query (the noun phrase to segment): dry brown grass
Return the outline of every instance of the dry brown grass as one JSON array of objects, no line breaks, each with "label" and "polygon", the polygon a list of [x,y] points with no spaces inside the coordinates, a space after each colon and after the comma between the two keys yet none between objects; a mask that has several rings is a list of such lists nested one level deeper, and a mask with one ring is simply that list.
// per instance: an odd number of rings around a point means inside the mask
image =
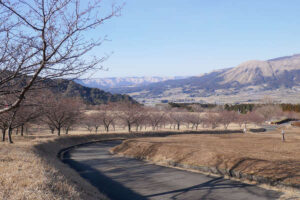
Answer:
[{"label": "dry brown grass", "polygon": [[[32,199],[36,200],[55,199],[106,199],[103,195],[99,193],[97,189],[87,183],[74,171],[69,169],[56,158],[56,152],[60,149],[59,141],[56,145],[52,145],[52,149],[48,149],[43,152],[38,149],[49,142],[54,140],[53,136],[48,138],[16,138],[15,143],[13,144],[2,143],[0,147],[0,199],[10,199],[14,200],[21,199]],[[80,186],[75,182],[82,182]]]},{"label": "dry brown grass", "polygon": [[108,139],[125,138],[165,135],[175,133],[149,133],[130,134],[126,133],[96,134],[83,134],[75,130],[71,135],[66,135],[59,137],[45,133],[41,133],[33,135],[29,135],[24,137],[18,136],[14,136],[14,144],[0,143],[0,199],[10,200],[29,199],[37,200],[54,199],[82,199],[86,200],[93,199],[108,199],[103,195],[97,189],[81,178],[79,174],[60,161],[57,157],[57,153],[64,148],[83,143]]},{"label": "dry brown grass", "polygon": [[286,132],[286,142],[281,142],[281,135],[279,130],[267,133],[249,133],[245,134],[213,135],[182,135],[170,136],[163,138],[145,138],[133,139],[125,141],[120,146],[113,148],[113,152],[122,155],[145,159],[158,163],[178,163],[191,166],[202,166],[215,167],[220,170],[227,171],[228,173],[239,172],[266,178],[275,183],[279,182],[283,184],[298,187],[300,186],[300,128],[289,128]]},{"label": "dry brown grass", "polygon": [[[120,138],[133,138],[149,136],[161,136],[172,134],[183,134],[180,132],[165,132],[155,133],[147,132],[135,134],[122,133],[98,134],[82,134],[83,130],[70,132],[71,135],[58,137],[55,135],[49,135],[47,132],[30,135],[24,137],[18,136],[14,136],[14,144],[0,143],[0,199],[10,200],[27,199],[43,200],[46,199],[105,199],[107,198],[95,188],[78,175],[79,174],[64,164],[56,157],[59,150],[71,146],[83,143],[107,139]],[[218,129],[211,132],[218,133]],[[160,140],[164,140],[160,137]]]}]

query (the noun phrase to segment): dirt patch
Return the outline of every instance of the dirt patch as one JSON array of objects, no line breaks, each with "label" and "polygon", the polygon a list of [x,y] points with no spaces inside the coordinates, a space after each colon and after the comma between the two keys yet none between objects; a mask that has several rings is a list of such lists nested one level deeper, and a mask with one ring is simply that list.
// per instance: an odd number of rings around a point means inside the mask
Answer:
[{"label": "dirt patch", "polygon": [[185,168],[191,168],[203,171],[224,175],[252,180],[273,185],[283,185],[298,188],[300,188],[300,129],[291,128],[286,131],[286,142],[281,141],[280,131],[265,133],[232,134],[224,135],[189,135],[171,136],[163,138],[147,138],[133,139],[125,141],[120,145],[111,150],[113,152],[122,155],[148,160],[158,163],[168,164]]}]

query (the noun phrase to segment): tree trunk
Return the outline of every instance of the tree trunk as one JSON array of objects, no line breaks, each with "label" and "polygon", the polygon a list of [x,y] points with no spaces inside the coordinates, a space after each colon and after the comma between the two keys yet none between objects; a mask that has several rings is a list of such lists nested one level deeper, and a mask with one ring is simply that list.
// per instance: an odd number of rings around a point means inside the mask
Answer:
[{"label": "tree trunk", "polygon": [[68,134],[69,130],[69,128],[66,128],[65,133],[66,134]]},{"label": "tree trunk", "polygon": [[16,135],[18,135],[19,129],[17,127],[16,131]]},{"label": "tree trunk", "polygon": [[177,130],[180,130],[180,124],[178,122],[177,126]]},{"label": "tree trunk", "polygon": [[61,127],[60,129],[60,127],[56,129],[59,131],[57,133],[59,137],[60,135]]},{"label": "tree trunk", "polygon": [[128,124],[128,131],[131,132],[131,124]]},{"label": "tree trunk", "polygon": [[22,125],[21,128],[21,136],[24,136],[24,125]]},{"label": "tree trunk", "polygon": [[100,127],[95,127],[95,132],[97,135],[98,132],[98,128]]},{"label": "tree trunk", "polygon": [[8,139],[9,143],[13,144],[11,143],[13,143],[11,135],[12,135],[12,130],[14,130],[10,127],[8,130]]},{"label": "tree trunk", "polygon": [[2,141],[4,142],[5,141],[6,129],[2,129]]}]

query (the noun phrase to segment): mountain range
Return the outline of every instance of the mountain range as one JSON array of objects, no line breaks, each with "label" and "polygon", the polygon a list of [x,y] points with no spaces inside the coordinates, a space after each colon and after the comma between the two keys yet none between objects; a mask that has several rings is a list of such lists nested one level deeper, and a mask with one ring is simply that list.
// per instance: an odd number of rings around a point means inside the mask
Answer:
[{"label": "mountain range", "polygon": [[84,86],[96,88],[103,89],[110,91],[112,91],[116,88],[131,87],[136,87],[150,85],[148,84],[160,82],[168,80],[176,80],[186,78],[186,76],[171,76],[167,77],[151,76],[145,76],[141,77],[117,77],[101,78],[81,79],[77,79],[74,81]]},{"label": "mountain range", "polygon": [[107,90],[113,93],[117,93],[128,94],[140,102],[152,104],[162,102],[192,102],[215,103],[234,103],[257,102],[267,97],[279,102],[300,103],[300,54],[277,58],[264,61],[254,60],[245,62],[235,67],[214,71],[202,75],[177,79],[171,79],[151,83],[136,85],[112,87]]}]

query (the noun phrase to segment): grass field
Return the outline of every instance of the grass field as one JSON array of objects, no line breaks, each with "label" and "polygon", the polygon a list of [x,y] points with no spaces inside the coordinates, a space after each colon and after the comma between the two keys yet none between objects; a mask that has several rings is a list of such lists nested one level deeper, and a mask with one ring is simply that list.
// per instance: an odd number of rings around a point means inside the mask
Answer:
[{"label": "grass field", "polygon": [[108,199],[96,189],[82,178],[79,174],[64,164],[57,158],[57,154],[61,149],[87,142],[119,138],[130,138],[150,136],[155,136],[175,133],[150,133],[152,132],[133,134],[124,133],[94,134],[89,134],[85,131],[71,131],[69,135],[63,135],[59,137],[55,135],[49,134],[47,130],[46,132],[41,132],[31,133],[23,137],[14,135],[14,144],[9,144],[6,142],[0,143],[0,199],[7,200],[21,200],[30,199],[34,200],[57,199],[74,199],[72,200],[81,199],[87,200],[98,199]]},{"label": "grass field", "polygon": [[[64,135],[60,137],[47,133],[50,131],[32,133],[23,137],[14,135],[14,144],[1,143],[0,148],[0,199],[12,200],[21,199],[33,199],[37,200],[46,199],[108,199],[91,185],[84,180],[74,171],[64,164],[56,157],[59,150],[74,145],[94,141],[117,138],[129,138],[129,140],[115,150],[120,153],[127,155],[132,155],[138,157],[142,157],[156,161],[168,161],[172,160],[183,163],[207,165],[213,165],[218,162],[220,167],[231,166],[241,158],[254,158],[258,159],[262,166],[269,166],[281,162],[285,170],[280,170],[282,177],[286,177],[286,172],[293,176],[294,174],[299,173],[299,155],[300,129],[293,128],[287,131],[287,141],[282,143],[278,132],[259,134],[250,133],[246,135],[239,134],[219,135],[207,135],[203,134],[199,135],[192,134],[186,135],[190,132],[169,132],[169,131],[157,133],[146,132],[137,134],[131,133],[88,134],[84,129],[77,131],[71,131],[69,135]],[[284,180],[286,182],[297,183],[298,179],[292,177]],[[199,130],[203,132],[222,133],[220,130],[209,130],[211,131]],[[156,137],[156,136],[174,135],[166,137]],[[254,161],[248,159],[245,163]]]},{"label": "grass field", "polygon": [[[0,148],[0,199],[10,200],[27,199],[37,200],[54,199],[107,199],[101,194],[97,190],[87,183],[74,171],[70,169],[56,158],[56,154],[60,148],[74,144],[71,139],[69,142],[63,141],[55,141],[55,137],[51,136],[35,137],[15,137],[15,143],[13,144],[1,143]],[[81,143],[87,140],[81,139]],[[77,183],[80,182],[80,187]]]},{"label": "grass field", "polygon": [[146,138],[132,139],[125,141],[120,145],[112,150],[116,154],[144,159],[161,164],[175,163],[190,166],[203,166],[212,167],[223,172],[227,172],[228,174],[237,172],[266,178],[273,184],[280,184],[299,188],[300,184],[300,128],[289,127],[286,131],[286,141],[282,143],[281,138],[280,130],[264,133],[231,134],[223,135],[182,135],[170,136],[163,138]]}]

